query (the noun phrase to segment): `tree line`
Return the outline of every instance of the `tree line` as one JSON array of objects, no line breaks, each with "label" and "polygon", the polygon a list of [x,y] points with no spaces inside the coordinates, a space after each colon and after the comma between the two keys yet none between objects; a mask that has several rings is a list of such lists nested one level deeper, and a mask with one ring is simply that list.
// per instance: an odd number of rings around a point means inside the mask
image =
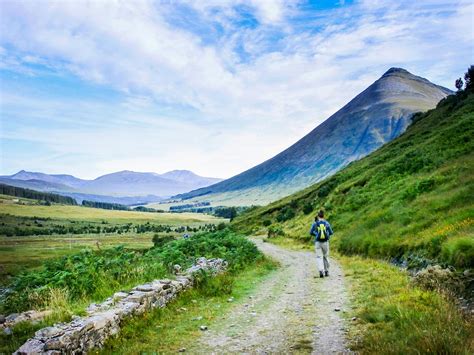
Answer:
[{"label": "tree line", "polygon": [[49,193],[32,190],[24,188],[12,186],[4,184],[0,184],[0,194],[18,197],[38,200],[41,201],[58,203],[70,205],[77,205],[76,201],[72,198],[67,196],[63,196],[58,194]]}]

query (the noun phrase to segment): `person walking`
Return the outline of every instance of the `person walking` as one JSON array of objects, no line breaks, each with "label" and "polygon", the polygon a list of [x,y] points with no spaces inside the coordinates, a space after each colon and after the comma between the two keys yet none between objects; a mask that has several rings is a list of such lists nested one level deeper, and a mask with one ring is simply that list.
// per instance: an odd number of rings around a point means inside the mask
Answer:
[{"label": "person walking", "polygon": [[320,278],[322,278],[325,276],[329,276],[329,238],[333,235],[333,231],[330,224],[324,218],[324,211],[320,210],[311,226],[310,234],[315,237],[315,247],[317,262]]}]

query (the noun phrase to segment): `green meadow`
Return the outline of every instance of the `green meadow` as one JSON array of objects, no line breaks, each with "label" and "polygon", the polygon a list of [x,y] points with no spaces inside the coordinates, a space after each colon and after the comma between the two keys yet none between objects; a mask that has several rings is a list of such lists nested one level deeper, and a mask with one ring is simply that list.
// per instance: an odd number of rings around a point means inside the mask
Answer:
[{"label": "green meadow", "polygon": [[84,249],[101,250],[121,245],[129,249],[137,250],[149,248],[153,245],[152,240],[154,234],[179,236],[186,232],[209,231],[214,229],[219,224],[227,221],[209,215],[189,213],[156,213],[127,211],[105,210],[85,207],[54,204],[50,206],[41,206],[36,200],[22,199],[1,195],[0,203],[0,283],[5,284],[11,276],[15,275],[22,271],[40,266],[44,261],[76,253]]}]

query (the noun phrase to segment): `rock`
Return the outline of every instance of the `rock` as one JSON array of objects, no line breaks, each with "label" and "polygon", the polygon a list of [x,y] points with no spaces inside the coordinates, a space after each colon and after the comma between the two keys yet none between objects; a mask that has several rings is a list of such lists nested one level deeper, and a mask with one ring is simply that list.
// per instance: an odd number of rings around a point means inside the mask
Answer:
[{"label": "rock", "polygon": [[191,320],[195,321],[198,321],[203,319],[203,317],[201,316],[197,316],[199,317],[195,317]]},{"label": "rock", "polygon": [[6,317],[5,316],[0,314],[0,324],[1,324],[5,323],[6,319]]},{"label": "rock", "polygon": [[353,318],[350,320],[355,321],[359,318],[355,317],[351,317]]},{"label": "rock", "polygon": [[30,339],[20,347],[15,353],[16,354],[39,354],[44,352],[44,343],[36,339]]},{"label": "rock", "polygon": [[39,330],[35,333],[35,337],[40,338],[46,338],[57,337],[63,334],[64,334],[64,330],[58,327],[54,326],[50,326]]},{"label": "rock", "polygon": [[5,335],[9,335],[8,336],[13,334],[13,333],[10,327],[5,327],[3,330],[3,332]]},{"label": "rock", "polygon": [[174,273],[177,274],[181,272],[182,268],[179,264],[175,264],[173,267]]},{"label": "rock", "polygon": [[181,353],[183,352],[186,352],[186,348],[182,347],[184,348],[181,348],[177,351]]},{"label": "rock", "polygon": [[5,323],[13,323],[15,322],[19,315],[18,313],[13,313],[11,314],[7,316],[6,316],[4,324]]},{"label": "rock", "polygon": [[133,290],[144,292],[151,292],[155,290],[151,284],[143,284],[145,285],[140,285],[135,287]]},{"label": "rock", "polygon": [[200,328],[201,331],[207,331],[208,329],[208,327],[204,325],[201,325]]},{"label": "rock", "polygon": [[463,275],[467,277],[472,275],[472,270],[470,269],[466,269],[465,271],[464,269]]},{"label": "rock", "polygon": [[257,314],[258,313],[254,312],[249,313],[253,316],[257,316]]},{"label": "rock", "polygon": [[142,303],[143,300],[147,297],[147,293],[146,292],[138,291],[132,291],[128,296],[126,299],[127,301],[132,302]]},{"label": "rock", "polygon": [[229,299],[228,297],[227,302],[233,302],[234,300],[234,298],[232,297],[230,298]]},{"label": "rock", "polygon": [[334,311],[338,312],[342,309],[339,308],[334,308]]},{"label": "rock", "polygon": [[194,299],[190,301],[193,303],[197,303],[197,300]]}]

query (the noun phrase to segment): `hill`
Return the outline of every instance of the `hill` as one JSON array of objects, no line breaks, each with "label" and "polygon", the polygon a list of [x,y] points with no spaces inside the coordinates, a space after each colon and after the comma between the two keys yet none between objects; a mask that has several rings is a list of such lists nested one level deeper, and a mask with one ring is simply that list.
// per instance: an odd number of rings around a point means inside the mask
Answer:
[{"label": "hill", "polygon": [[474,264],[474,97],[473,91],[450,96],[440,102],[436,108],[425,113],[415,115],[414,120],[405,133],[368,156],[351,164],[334,175],[306,189],[264,207],[254,209],[238,217],[233,224],[235,228],[251,233],[267,231],[310,243],[309,227],[317,210],[323,207],[336,232],[332,242],[340,252],[347,254],[359,254],[375,257],[391,258],[416,266],[422,266],[434,261],[462,268],[472,268]]},{"label": "hill", "polygon": [[74,205],[77,203],[73,198],[56,194],[47,193],[23,188],[0,184],[0,195],[6,195],[31,199],[48,202],[52,202],[70,205]]},{"label": "hill", "polygon": [[410,122],[413,113],[433,108],[443,98],[451,92],[447,89],[436,85],[423,78],[414,75],[403,69],[391,68],[376,81],[337,112],[292,146],[274,157],[236,176],[216,184],[177,196],[183,199],[197,198],[220,202],[224,204],[264,204],[302,189],[334,173],[351,162],[361,158],[403,133]]},{"label": "hill", "polygon": [[121,203],[129,197],[144,197],[138,200],[134,198],[132,203],[143,203],[159,201],[163,197],[192,190],[221,181],[221,179],[198,176],[189,170],[174,170],[163,174],[135,172],[126,170],[101,176],[92,180],[79,179],[71,175],[59,174],[47,174],[39,172],[31,172],[22,170],[17,173],[9,176],[0,176],[0,182],[13,186],[57,193],[77,198],[78,200],[85,199],[96,201],[106,201],[116,203]]}]

